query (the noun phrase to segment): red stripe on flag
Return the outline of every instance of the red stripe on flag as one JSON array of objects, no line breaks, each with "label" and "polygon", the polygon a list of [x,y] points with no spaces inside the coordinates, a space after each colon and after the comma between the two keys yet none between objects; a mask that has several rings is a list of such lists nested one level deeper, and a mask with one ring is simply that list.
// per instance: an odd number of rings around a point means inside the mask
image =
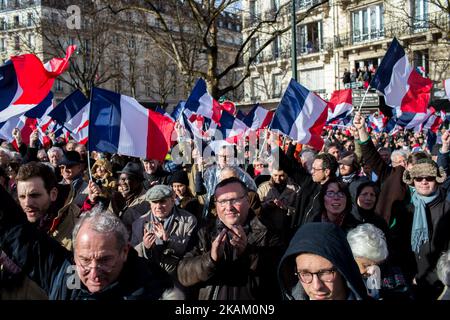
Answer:
[{"label": "red stripe on flag", "polygon": [[155,159],[163,162],[170,148],[171,144],[171,136],[174,129],[175,122],[163,115],[148,109],[148,124],[147,147],[147,159]]},{"label": "red stripe on flag", "polygon": [[401,109],[403,112],[426,113],[428,105],[430,98],[430,94],[433,83],[430,79],[422,77],[417,71],[413,70],[409,76],[408,81],[409,89],[404,97],[403,97],[401,105]]}]

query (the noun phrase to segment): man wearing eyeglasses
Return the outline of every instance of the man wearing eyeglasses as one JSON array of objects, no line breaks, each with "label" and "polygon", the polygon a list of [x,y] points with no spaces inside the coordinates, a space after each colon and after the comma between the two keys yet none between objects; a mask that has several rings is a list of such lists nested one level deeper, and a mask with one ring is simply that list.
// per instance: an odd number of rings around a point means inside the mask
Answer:
[{"label": "man wearing eyeglasses", "polygon": [[333,224],[312,222],[304,225],[298,229],[280,263],[278,270],[278,279],[281,286],[284,300],[359,300],[368,299],[366,290],[357,265],[353,257],[344,233],[339,227]]},{"label": "man wearing eyeglasses", "polygon": [[208,224],[200,229],[198,233],[198,241],[193,250],[187,253],[179,264],[177,272],[180,283],[187,287],[199,288],[198,295],[193,299],[208,300],[239,300],[279,298],[277,288],[275,275],[277,258],[276,253],[277,247],[272,246],[271,237],[265,225],[258,219],[250,208],[246,185],[236,177],[231,177],[218,183],[214,193],[217,217],[211,218]]},{"label": "man wearing eyeglasses", "polygon": [[48,294],[50,299],[55,300],[128,300],[143,299],[156,300],[175,293],[173,283],[168,276],[156,269],[150,269],[145,260],[139,258],[134,250],[129,250],[128,237],[128,231],[120,219],[110,212],[96,208],[82,216],[74,229],[72,238],[74,250],[73,254],[58,243],[26,221],[25,216],[20,208],[1,186],[0,188],[0,247],[16,261],[19,267]]}]

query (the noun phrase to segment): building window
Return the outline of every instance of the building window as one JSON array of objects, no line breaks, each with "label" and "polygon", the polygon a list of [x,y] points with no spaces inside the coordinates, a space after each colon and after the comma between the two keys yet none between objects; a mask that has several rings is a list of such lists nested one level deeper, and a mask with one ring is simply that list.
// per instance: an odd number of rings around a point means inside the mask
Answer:
[{"label": "building window", "polygon": [[414,66],[419,73],[424,77],[427,77],[429,65],[429,58],[428,51],[426,50],[423,50],[419,51],[415,51],[413,56],[414,58]]},{"label": "building window", "polygon": [[271,10],[275,11],[276,13],[279,10],[280,6],[280,0],[271,0]]},{"label": "building window", "polygon": [[314,5],[318,4],[324,0],[296,0],[296,10],[304,10]]},{"label": "building window", "polygon": [[417,32],[427,28],[429,27],[428,23],[429,17],[428,0],[411,0],[410,5],[412,13],[412,22],[413,30]]},{"label": "building window", "polygon": [[300,79],[299,83],[300,83],[307,88],[313,91],[320,92],[322,92],[325,88],[325,73],[323,68],[313,68],[315,69],[311,69],[305,70],[300,72]]},{"label": "building window", "polygon": [[282,87],[282,74],[274,74],[273,77],[272,81],[273,81],[272,85],[273,91],[273,98],[277,98],[281,97]]},{"label": "building window", "polygon": [[4,18],[1,18],[0,21],[0,30],[6,30],[6,22]]},{"label": "building window", "polygon": [[14,49],[16,50],[20,50],[20,38],[19,36],[15,36],[14,39]]},{"label": "building window", "polygon": [[261,100],[264,94],[263,95],[264,89],[263,82],[261,78],[252,78],[251,81],[251,86],[252,100],[256,101],[257,102]]},{"label": "building window", "polygon": [[34,50],[35,48],[35,44],[34,35],[32,34],[28,34],[27,41],[28,39],[28,45],[30,49],[30,50]]},{"label": "building window", "polygon": [[15,16],[14,15],[13,20],[14,27],[19,27],[20,23],[20,18],[19,16]]},{"label": "building window", "polygon": [[4,38],[0,38],[0,52],[5,52],[6,50],[6,39]]},{"label": "building window", "polygon": [[260,18],[261,16],[261,12],[259,2],[256,0],[251,0],[249,4],[250,18],[255,20]]},{"label": "building window", "polygon": [[128,44],[128,48],[132,49],[135,48],[136,42],[135,44],[135,40],[136,39],[133,38],[129,39]]},{"label": "building window", "polygon": [[6,0],[0,0],[0,10],[2,10],[6,8]]},{"label": "building window", "polygon": [[318,52],[322,49],[322,21],[313,22],[308,24],[297,26],[297,46],[300,53],[307,54]]},{"label": "building window", "polygon": [[354,43],[379,39],[384,37],[384,27],[383,8],[383,4],[371,6],[360,10],[352,12],[352,27],[353,41]]},{"label": "building window", "polygon": [[145,90],[146,94],[147,97],[151,97],[152,95],[151,85],[147,83],[145,86]]},{"label": "building window", "polygon": [[[260,44],[259,43],[259,39],[257,36],[256,38],[252,38],[250,44],[250,54],[253,58],[254,57],[259,48]],[[260,55],[256,56],[255,62],[258,63],[260,62],[260,59],[261,55],[259,54]]]},{"label": "building window", "polygon": [[33,15],[32,13],[28,13],[27,18],[27,26],[30,27],[33,25]]},{"label": "building window", "polygon": [[279,36],[277,36],[272,43],[272,57],[275,59],[279,58],[281,55],[281,37]]}]

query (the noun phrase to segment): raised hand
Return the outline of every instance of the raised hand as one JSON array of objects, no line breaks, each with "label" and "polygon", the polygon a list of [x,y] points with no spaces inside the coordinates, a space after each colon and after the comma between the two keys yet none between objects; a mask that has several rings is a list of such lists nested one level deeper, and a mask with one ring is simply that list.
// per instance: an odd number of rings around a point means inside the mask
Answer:
[{"label": "raised hand", "polygon": [[233,225],[235,226],[231,226],[230,230],[232,231],[233,235],[231,241],[230,239],[230,244],[236,248],[237,250],[238,256],[242,254],[245,250],[248,242],[247,237],[243,228],[241,225]]},{"label": "raised hand", "polygon": [[211,249],[211,253],[210,253],[212,260],[216,262],[220,260],[223,256],[224,250],[224,246],[226,239],[226,235],[227,229],[223,229],[219,234],[214,240],[212,243]]}]

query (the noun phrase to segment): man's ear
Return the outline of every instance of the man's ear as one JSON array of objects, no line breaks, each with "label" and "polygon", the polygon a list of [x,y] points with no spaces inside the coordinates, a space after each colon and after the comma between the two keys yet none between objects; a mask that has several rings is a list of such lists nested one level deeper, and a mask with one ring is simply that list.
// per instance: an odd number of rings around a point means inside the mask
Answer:
[{"label": "man's ear", "polygon": [[329,169],[324,169],[324,174],[325,172],[326,177],[330,177],[331,170]]},{"label": "man's ear", "polygon": [[53,187],[50,191],[50,198],[51,202],[52,202],[56,201],[58,193],[58,189],[55,187]]}]

